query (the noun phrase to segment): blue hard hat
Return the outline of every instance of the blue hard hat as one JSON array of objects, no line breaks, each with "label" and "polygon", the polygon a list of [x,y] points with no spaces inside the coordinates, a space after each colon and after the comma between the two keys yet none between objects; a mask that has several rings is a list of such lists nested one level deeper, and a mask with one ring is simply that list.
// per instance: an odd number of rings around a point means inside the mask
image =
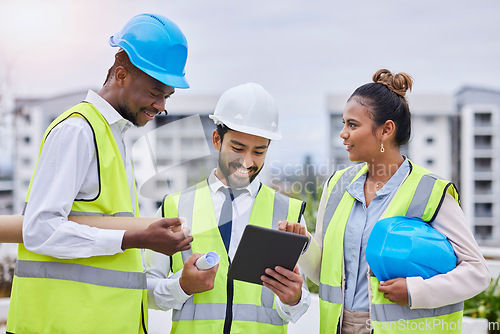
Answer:
[{"label": "blue hard hat", "polygon": [[109,42],[112,47],[120,47],[127,53],[132,64],[147,74],[161,82],[169,86],[179,88],[190,88],[186,80],[184,70],[187,58],[187,54],[188,48],[185,36],[176,24],[164,16],[155,14],[139,14],[127,22],[121,31],[110,37]]},{"label": "blue hard hat", "polygon": [[446,237],[421,219],[408,217],[397,216],[379,220],[371,231],[366,248],[366,259],[372,271],[379,281],[383,281],[400,277],[413,277],[418,276],[426,279],[439,274],[447,273],[456,267],[457,259],[452,247]]}]

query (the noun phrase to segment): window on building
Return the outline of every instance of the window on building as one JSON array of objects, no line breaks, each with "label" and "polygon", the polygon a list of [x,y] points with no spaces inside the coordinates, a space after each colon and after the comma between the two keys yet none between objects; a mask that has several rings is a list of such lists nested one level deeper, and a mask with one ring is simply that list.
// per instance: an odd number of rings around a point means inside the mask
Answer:
[{"label": "window on building", "polygon": [[31,140],[32,139],[28,136],[26,136],[23,138],[23,142],[26,144],[29,144]]},{"label": "window on building", "polygon": [[475,237],[482,240],[489,239],[493,238],[492,237],[493,231],[493,227],[489,225],[476,225],[478,226],[474,226]]},{"label": "window on building", "polygon": [[492,207],[493,209],[493,204],[491,203],[475,203],[474,206],[474,212],[475,212],[474,216],[477,217],[492,217],[493,212]]},{"label": "window on building", "polygon": [[433,166],[434,164],[434,160],[432,159],[427,159],[426,162],[427,166]]},{"label": "window on building", "polygon": [[425,116],[425,121],[428,123],[433,123],[435,121],[435,117],[433,116],[427,115],[429,116]]},{"label": "window on building", "polygon": [[492,120],[492,113],[488,112],[479,112],[474,114],[474,122],[475,126],[491,126]]},{"label": "window on building", "polygon": [[492,136],[490,135],[476,135],[475,137],[474,135],[475,147],[475,148],[482,149],[491,149],[492,147]]},{"label": "window on building", "polygon": [[492,158],[475,158],[474,161],[474,167],[476,172],[487,172],[492,171]]},{"label": "window on building", "polygon": [[475,194],[480,195],[488,194],[492,194],[492,181],[480,180],[476,180],[474,184],[475,184]]},{"label": "window on building", "polygon": [[434,138],[432,137],[427,137],[426,139],[426,143],[429,144],[433,144],[434,142]]}]

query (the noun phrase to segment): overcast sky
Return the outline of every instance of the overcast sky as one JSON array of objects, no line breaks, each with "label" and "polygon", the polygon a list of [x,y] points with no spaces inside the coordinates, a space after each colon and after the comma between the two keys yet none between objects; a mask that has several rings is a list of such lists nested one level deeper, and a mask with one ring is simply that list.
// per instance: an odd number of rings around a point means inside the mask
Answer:
[{"label": "overcast sky", "polygon": [[327,129],[326,97],[328,93],[350,93],[360,85],[370,81],[373,73],[378,69],[384,67],[396,72],[405,71],[414,77],[414,93],[454,93],[465,84],[500,89],[500,1],[470,0],[373,1],[263,0],[244,1],[234,0],[140,0],[78,0],[66,1],[44,0],[0,0],[0,81],[8,78],[15,95],[25,97],[48,97],[101,86],[116,50],[108,45],[108,38],[122,27],[132,16],[144,12],[162,13],[178,24],[188,38],[189,52],[186,75],[192,88],[177,91],[176,95],[220,94],[227,88],[249,81],[260,83],[276,98],[281,111],[281,128],[285,138],[272,144],[270,154],[273,158],[294,164],[302,163],[305,154],[311,154],[317,163],[325,163],[327,156]]}]

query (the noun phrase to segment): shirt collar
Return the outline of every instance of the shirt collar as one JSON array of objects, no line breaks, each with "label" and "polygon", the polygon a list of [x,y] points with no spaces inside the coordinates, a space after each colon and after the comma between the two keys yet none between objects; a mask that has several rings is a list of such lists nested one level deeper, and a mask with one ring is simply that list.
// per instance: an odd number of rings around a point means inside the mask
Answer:
[{"label": "shirt collar", "polygon": [[[396,172],[381,189],[379,189],[376,193],[377,196],[384,196],[390,194],[396,190],[397,190],[400,185],[406,177],[410,170],[410,164],[406,156],[403,156],[404,160],[403,162]],[[364,184],[366,180],[367,174],[366,172],[353,182],[346,187],[347,192],[353,197],[360,201],[364,203],[365,196],[364,195]]]},{"label": "shirt collar", "polygon": [[[211,173],[208,178],[208,183],[211,190],[214,194],[222,188],[228,188],[222,182],[215,174],[216,169],[213,169]],[[248,191],[252,197],[255,197],[260,187],[260,181],[258,175],[250,184],[243,188],[240,189],[244,190],[243,189]]]},{"label": "shirt collar", "polygon": [[85,101],[94,105],[97,109],[103,116],[110,125],[116,123],[119,128],[121,132],[124,132],[131,128],[132,124],[131,122],[123,118],[108,102],[95,92],[91,90],[89,90],[85,99]]}]

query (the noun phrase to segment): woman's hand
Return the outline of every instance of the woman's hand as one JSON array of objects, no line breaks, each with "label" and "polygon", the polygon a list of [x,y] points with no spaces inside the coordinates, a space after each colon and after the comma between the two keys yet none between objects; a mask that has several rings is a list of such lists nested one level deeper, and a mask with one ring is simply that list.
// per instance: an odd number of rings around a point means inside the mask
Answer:
[{"label": "woman's hand", "polygon": [[397,278],[381,282],[378,289],[380,292],[384,293],[384,297],[393,302],[403,306],[408,306],[408,293],[407,289],[406,278]]},{"label": "woman's hand", "polygon": [[278,226],[279,230],[297,234],[301,234],[305,236],[307,236],[307,232],[305,226],[298,223],[291,223],[285,220],[286,221],[279,221]]}]

